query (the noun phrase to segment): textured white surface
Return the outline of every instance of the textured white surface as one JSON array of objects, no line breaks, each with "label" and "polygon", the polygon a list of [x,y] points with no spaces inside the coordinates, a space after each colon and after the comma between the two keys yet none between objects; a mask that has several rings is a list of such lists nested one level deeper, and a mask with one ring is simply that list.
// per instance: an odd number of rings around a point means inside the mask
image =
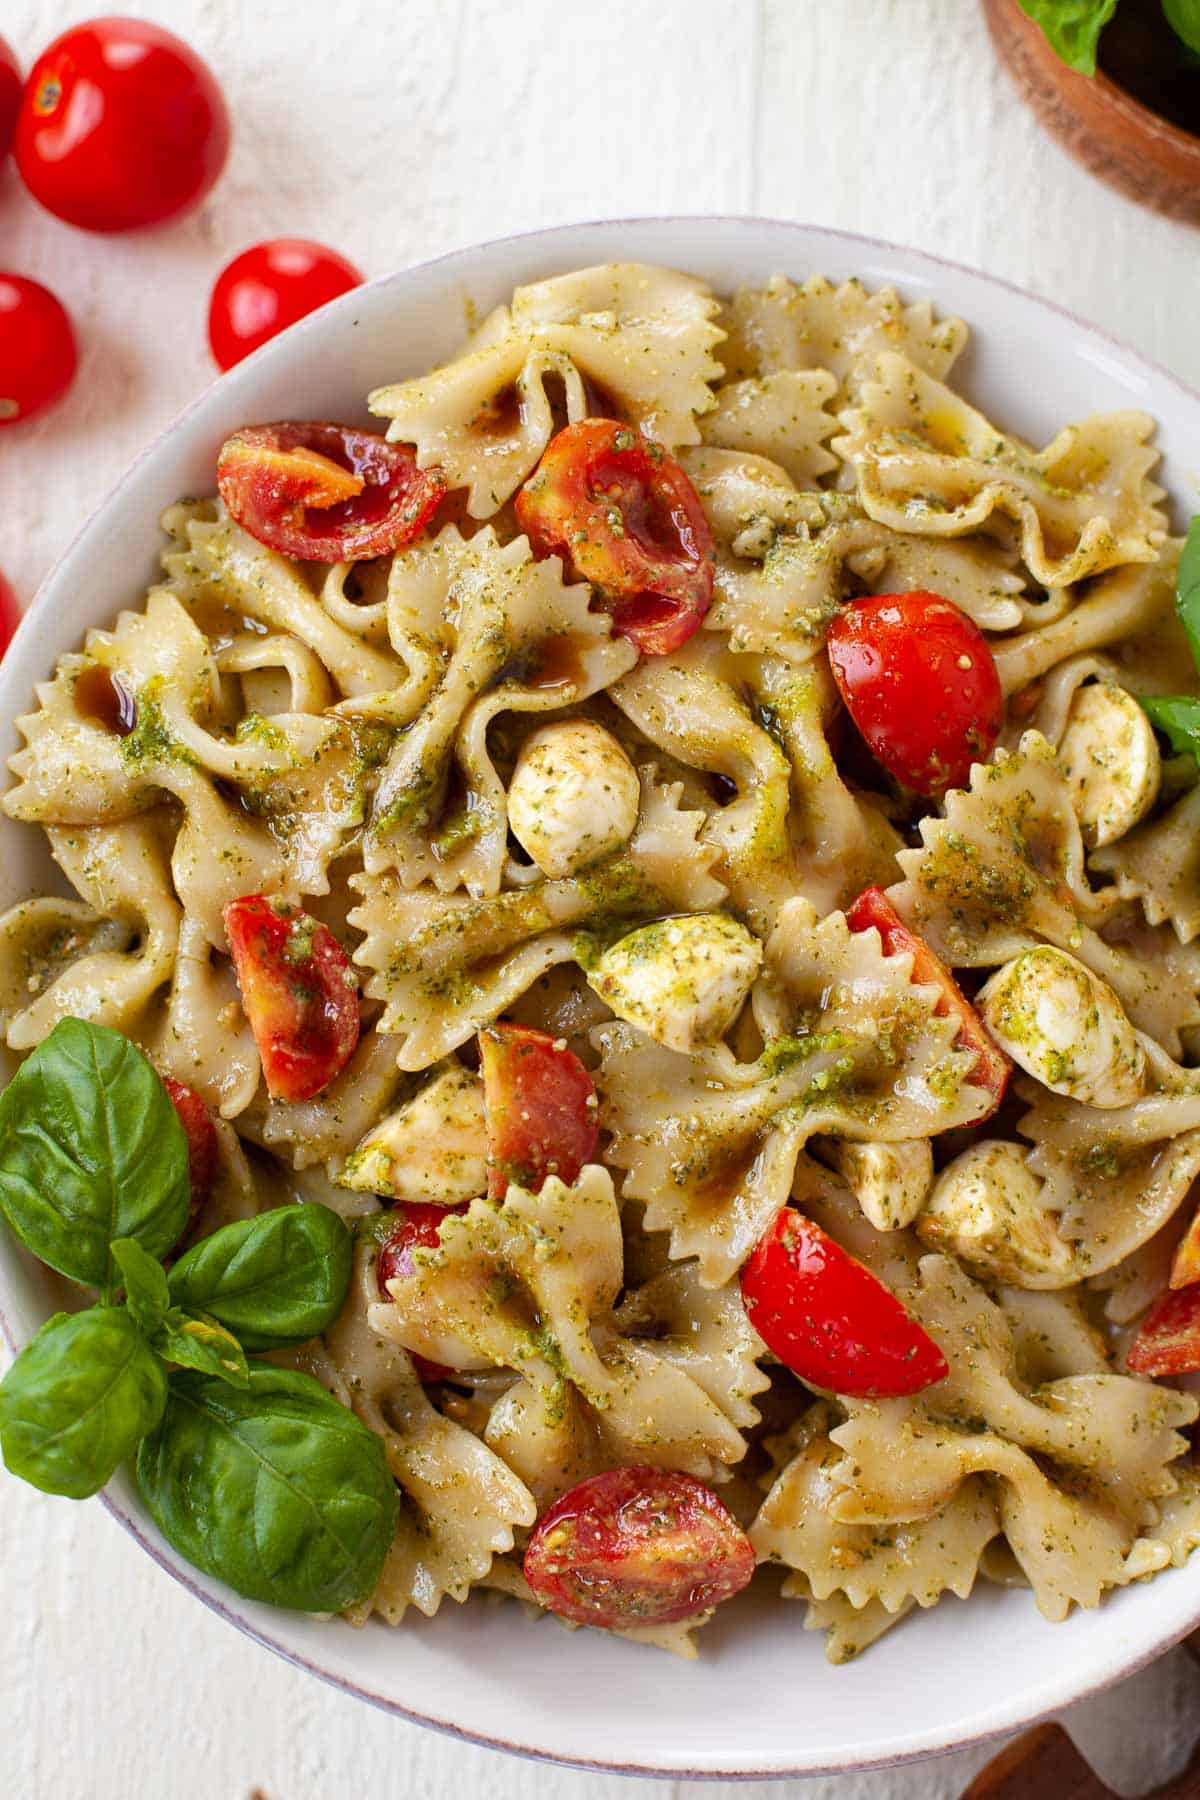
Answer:
[{"label": "textured white surface", "polygon": [[[373,274],[488,236],[573,218],[673,211],[747,211],[803,218],[910,242],[1012,279],[1077,310],[1200,385],[1200,348],[1191,307],[1200,237],[1147,215],[1094,183],[1041,137],[994,64],[978,13],[969,0],[488,0],[256,0],[163,0],[145,11],[187,34],[218,68],[235,117],[236,145],[228,175],[201,214],[165,232],[120,242],[82,237],[35,210],[11,174],[0,176],[0,265],[45,279],[74,310],[86,348],[82,377],[70,401],[41,425],[0,438],[0,562],[24,598],[136,451],[210,378],[203,317],[212,275],[244,244],[278,232],[325,238]],[[412,1800],[456,1791],[512,1799],[653,1797],[664,1788],[519,1764],[374,1714],[244,1642],[156,1571],[97,1506],[45,1499],[0,1474],[0,1730],[8,1792],[22,1800],[68,1792],[96,1800],[165,1795],[182,1800],[315,1800],[365,1791]],[[1172,1772],[1200,1715],[1200,1682],[1179,1652],[1113,1694],[1076,1709],[1067,1722],[1117,1786],[1132,1794]],[[834,1800],[952,1800],[989,1753],[980,1750],[910,1770],[813,1782],[804,1793]],[[24,58],[88,7],[73,0],[4,0],[2,28]],[[630,1678],[654,1681],[649,1655]]]}]

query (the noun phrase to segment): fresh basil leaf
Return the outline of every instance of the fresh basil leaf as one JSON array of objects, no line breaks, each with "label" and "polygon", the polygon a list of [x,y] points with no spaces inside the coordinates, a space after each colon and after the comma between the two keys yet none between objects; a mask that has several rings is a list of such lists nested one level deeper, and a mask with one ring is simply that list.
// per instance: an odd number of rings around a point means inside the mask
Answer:
[{"label": "fresh basil leaf", "polygon": [[130,1314],[122,1309],[98,1307],[76,1314],[58,1314],[49,1320],[16,1359],[0,1385],[0,1450],[10,1472],[44,1491],[82,1499],[100,1490],[162,1417],[167,1394],[167,1375]]},{"label": "fresh basil leaf", "polygon": [[133,1238],[114,1239],[110,1247],[112,1256],[119,1269],[125,1288],[127,1308],[147,1336],[152,1337],[164,1320],[170,1307],[170,1297],[165,1270],[157,1259],[150,1257]]},{"label": "fresh basil leaf", "polygon": [[1140,703],[1153,725],[1167,737],[1173,749],[1181,753],[1189,753],[1200,759],[1200,699],[1187,696],[1141,698]]},{"label": "fresh basil leaf", "polygon": [[362,1601],[373,1591],[398,1524],[399,1502],[382,1441],[307,1375],[257,1364],[249,1367],[249,1388],[243,1391],[199,1374],[172,1375],[167,1409],[158,1430],[143,1443],[137,1466],[140,1489],[162,1534],[192,1564],[247,1597],[282,1607],[314,1612],[338,1611]]},{"label": "fresh basil leaf", "polygon": [[1200,54],[1200,0],[1162,0],[1162,10],[1169,24],[1187,48]]},{"label": "fresh basil leaf", "polygon": [[288,1205],[221,1228],[192,1247],[169,1272],[169,1288],[174,1302],[190,1311],[208,1313],[235,1334],[247,1350],[260,1351],[296,1345],[323,1331],[340,1313],[350,1281],[353,1239],[338,1216],[321,1205]]},{"label": "fresh basil leaf", "polygon": [[1041,27],[1051,45],[1061,59],[1078,72],[1090,76],[1096,73],[1098,43],[1102,31],[1116,10],[1117,0],[1018,0],[1022,10]]},{"label": "fresh basil leaf", "polygon": [[1175,601],[1177,614],[1188,637],[1196,667],[1200,670],[1200,513],[1191,520],[1178,568]]},{"label": "fresh basil leaf", "polygon": [[17,1237],[35,1256],[77,1282],[101,1288],[114,1287],[118,1280],[110,1252],[113,1239],[134,1238],[150,1256],[162,1256],[176,1243],[187,1222],[190,1194],[186,1137],[162,1082],[142,1052],[121,1033],[77,1019],[62,1020],[20,1068],[0,1098],[0,1209]]},{"label": "fresh basil leaf", "polygon": [[172,1308],[153,1340],[154,1349],[169,1362],[205,1373],[239,1387],[248,1387],[249,1375],[245,1353],[235,1337],[214,1319],[205,1317],[191,1317],[178,1308]]}]

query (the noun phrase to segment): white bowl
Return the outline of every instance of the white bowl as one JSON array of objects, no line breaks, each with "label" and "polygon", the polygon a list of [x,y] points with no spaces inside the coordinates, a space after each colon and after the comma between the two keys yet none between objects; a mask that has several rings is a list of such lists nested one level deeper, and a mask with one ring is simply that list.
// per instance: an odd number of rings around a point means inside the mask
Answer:
[{"label": "white bowl", "polygon": [[[152,1556],[216,1612],[289,1660],[384,1708],[487,1744],[581,1765],[681,1776],[761,1776],[842,1770],[924,1756],[1017,1728],[1131,1672],[1200,1624],[1200,1559],[1053,1628],[1040,1619],[1028,1594],[988,1588],[909,1620],[849,1667],[827,1666],[820,1636],[803,1633],[801,1605],[779,1601],[767,1583],[723,1608],[691,1664],[587,1631],[568,1636],[552,1621],[529,1622],[514,1605],[444,1604],[436,1620],[357,1630],[247,1603],[181,1562],[150,1525],[130,1479],[120,1475],[104,1500]],[[1040,442],[1063,423],[1104,407],[1143,406],[1161,421],[1162,478],[1184,511],[1200,453],[1200,396],[1069,314],[986,276],[875,240],[794,224],[735,218],[677,218],[568,226],[463,251],[362,287],[296,327],[210,388],[147,450],[86,526],[43,587],[0,669],[0,727],[5,755],[17,744],[11,720],[29,706],[34,685],[86,630],[138,600],[157,569],[159,511],[179,495],[212,491],[216,449],[234,426],[278,417],[364,419],[362,396],[379,383],[421,371],[454,351],[463,333],[466,303],[487,309],[520,283],[609,259],[661,262],[701,275],[721,291],[780,272],[887,283],[968,320],[973,344],[957,377],[970,397],[1025,437]],[[24,1344],[52,1308],[46,1274],[6,1238],[0,1253],[0,1319],[12,1344]],[[40,833],[0,818],[0,905],[7,906],[52,878]]]}]

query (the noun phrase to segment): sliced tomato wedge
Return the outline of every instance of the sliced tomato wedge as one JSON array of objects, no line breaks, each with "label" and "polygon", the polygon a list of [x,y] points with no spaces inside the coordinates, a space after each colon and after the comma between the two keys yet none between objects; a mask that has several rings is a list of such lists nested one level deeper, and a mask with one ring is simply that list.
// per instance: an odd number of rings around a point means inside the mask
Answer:
[{"label": "sliced tomato wedge", "polygon": [[1127,1356],[1127,1367],[1135,1374],[1157,1377],[1173,1376],[1200,1370],[1200,1286],[1190,1285],[1180,1291],[1166,1291],[1150,1309],[1142,1323]]},{"label": "sliced tomato wedge", "polygon": [[292,1102],[310,1099],[329,1085],[349,1061],[359,1038],[360,1011],[356,977],[345,951],[325,926],[285,899],[258,894],[236,900],[225,907],[224,922],[244,1008],[261,1057],[265,1082],[271,1098]]},{"label": "sliced tomato wedge", "polygon": [[[409,1277],[416,1271],[411,1251],[416,1247],[437,1248],[439,1241],[439,1228],[445,1217],[466,1211],[466,1206],[445,1207],[430,1203],[397,1203],[392,1208],[392,1227],[380,1246],[376,1270],[379,1290],[383,1299],[391,1300],[388,1281]],[[411,1352],[414,1367],[421,1381],[427,1383],[448,1379],[454,1372],[450,1367]]]},{"label": "sliced tomato wedge", "polygon": [[680,465],[661,447],[618,420],[590,418],[566,427],[551,440],[537,468],[515,498],[516,519],[538,555],[559,554],[574,573],[590,582],[613,617],[613,628],[647,654],[662,654],[677,648],[699,628],[711,602],[714,576],[713,540],[699,497]]},{"label": "sliced tomato wedge", "polygon": [[499,1021],[479,1033],[487,1127],[490,1198],[502,1198],[511,1182],[536,1193],[548,1175],[556,1175],[568,1185],[576,1180],[583,1166],[594,1159],[599,1135],[598,1100],[592,1078],[578,1057],[563,1042],[535,1029]]},{"label": "sliced tomato wedge", "polygon": [[374,558],[410,542],[426,527],[448,487],[439,469],[419,470],[411,447],[389,443],[382,435],[329,423],[283,422],[242,428],[224,442],[217,463],[217,486],[231,516],[259,541],[289,557],[330,563]]},{"label": "sliced tomato wedge", "polygon": [[804,1381],[820,1389],[855,1397],[899,1397],[913,1394],[945,1378],[950,1368],[940,1348],[886,1285],[811,1220],[785,1206],[759,1242],[742,1270],[741,1289],[748,1319],[773,1354]]},{"label": "sliced tomato wedge", "polygon": [[1011,1071],[1011,1062],[990,1037],[979,1014],[963,994],[949,969],[919,935],[907,927],[881,887],[873,886],[865,890],[845,913],[851,931],[878,930],[885,955],[908,953],[912,956],[912,979],[916,984],[940,987],[943,997],[936,1011],[943,1016],[954,1016],[960,1024],[955,1046],[975,1052],[977,1061],[971,1078],[973,1085],[992,1094],[993,1104],[978,1122],[992,1115],[1001,1103]]},{"label": "sliced tomato wedge", "polygon": [[170,1077],[164,1077],[164,1085],[179,1117],[187,1138],[191,1192],[191,1209],[189,1223],[194,1220],[211,1191],[218,1163],[218,1142],[215,1127],[206,1104],[194,1089]]},{"label": "sliced tomato wedge", "polygon": [[1177,1290],[1187,1288],[1200,1281],[1200,1208],[1198,1208],[1192,1219],[1188,1228],[1175,1253],[1170,1274],[1170,1289]]},{"label": "sliced tomato wedge", "polygon": [[652,1467],[634,1466],[608,1471],[579,1483],[550,1507],[534,1528],[524,1557],[524,1574],[535,1596],[545,1607],[576,1623],[610,1629],[675,1622],[696,1616],[739,1592],[752,1578],[756,1558],[748,1537],[711,1488],[689,1475]]}]

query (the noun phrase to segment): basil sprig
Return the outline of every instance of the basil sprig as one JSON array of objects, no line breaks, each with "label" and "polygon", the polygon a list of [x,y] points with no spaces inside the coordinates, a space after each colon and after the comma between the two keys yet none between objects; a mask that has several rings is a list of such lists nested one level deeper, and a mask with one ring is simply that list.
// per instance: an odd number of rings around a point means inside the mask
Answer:
[{"label": "basil sprig", "polygon": [[53,1317],[18,1356],[0,1385],[0,1451],[11,1472],[50,1492],[81,1499],[95,1492],[142,1446],[137,1468],[145,1499],[166,1537],[194,1564],[251,1597],[287,1607],[323,1612],[353,1604],[371,1593],[396,1528],[398,1502],[382,1441],[310,1377],[249,1363],[245,1354],[303,1342],[331,1325],[343,1306],[351,1275],[352,1237],[338,1216],[319,1206],[289,1205],[225,1227],[191,1248],[168,1274],[161,1261],[187,1226],[190,1193],[186,1138],[165,1087],[146,1057],[121,1034],[74,1018],[61,1023],[31,1055],[0,1099],[0,1211],[22,1243],[58,1271],[100,1292],[98,1305]]},{"label": "basil sprig", "polygon": [[[1176,613],[1187,637],[1195,665],[1200,671],[1200,513],[1191,520],[1178,568],[1175,597]],[[1193,696],[1141,697],[1140,704],[1154,726],[1162,732],[1176,752],[1192,754],[1200,762],[1200,699]]]}]

